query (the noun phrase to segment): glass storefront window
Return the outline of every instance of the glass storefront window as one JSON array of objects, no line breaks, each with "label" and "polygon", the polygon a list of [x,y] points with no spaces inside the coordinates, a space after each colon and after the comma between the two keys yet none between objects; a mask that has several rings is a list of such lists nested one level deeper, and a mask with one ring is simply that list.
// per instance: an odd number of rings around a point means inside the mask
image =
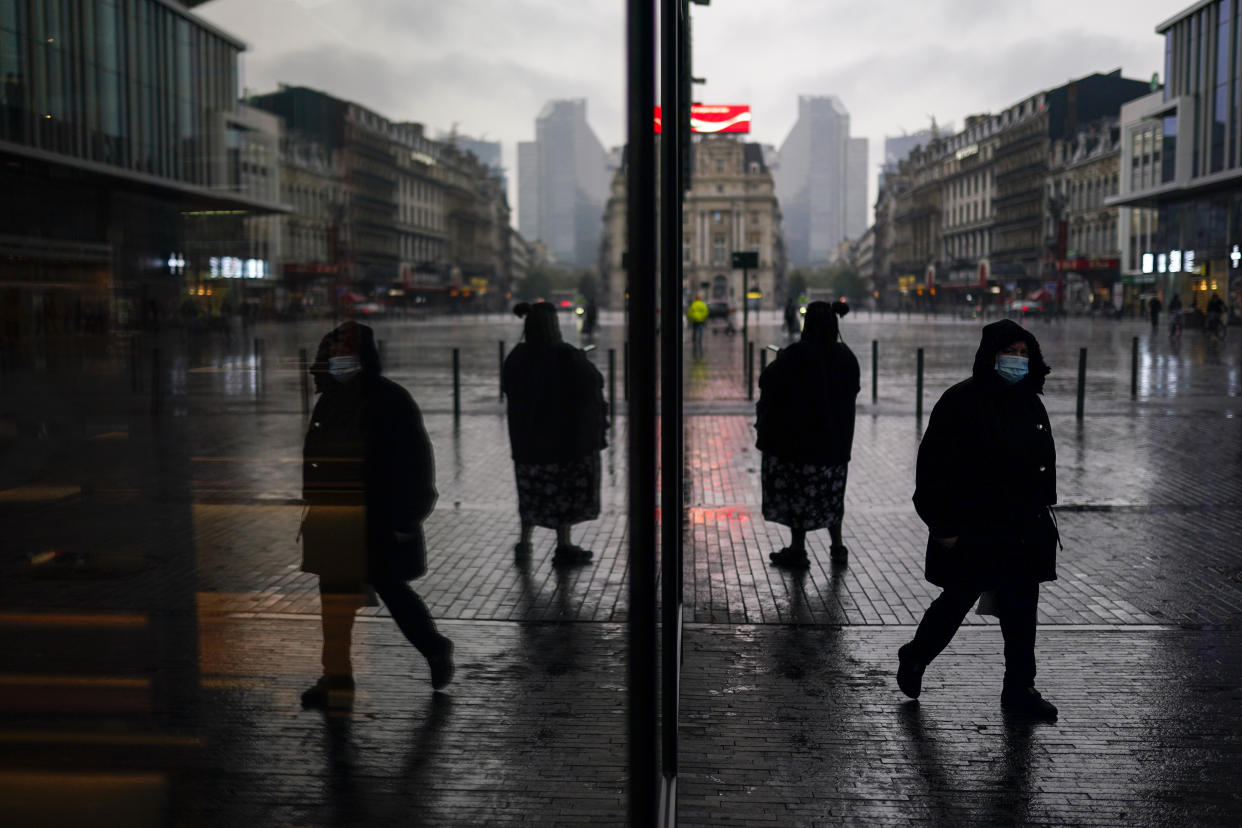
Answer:
[{"label": "glass storefront window", "polygon": [[1176,172],[1176,158],[1178,119],[1177,115],[1170,115],[1163,118],[1163,129],[1161,177],[1162,183],[1172,182],[1175,178]]}]

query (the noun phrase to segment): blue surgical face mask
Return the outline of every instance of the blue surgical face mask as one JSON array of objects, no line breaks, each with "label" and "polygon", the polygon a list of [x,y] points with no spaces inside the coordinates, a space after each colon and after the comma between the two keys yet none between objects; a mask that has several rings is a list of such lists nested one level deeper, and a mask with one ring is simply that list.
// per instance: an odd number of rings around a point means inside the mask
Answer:
[{"label": "blue surgical face mask", "polygon": [[1027,357],[1007,354],[997,354],[995,364],[995,370],[1007,383],[1012,384],[1016,383],[1026,376],[1029,370],[1029,362]]},{"label": "blue surgical face mask", "polygon": [[329,372],[333,378],[342,383],[349,381],[361,371],[361,365],[359,357],[355,355],[329,357]]}]

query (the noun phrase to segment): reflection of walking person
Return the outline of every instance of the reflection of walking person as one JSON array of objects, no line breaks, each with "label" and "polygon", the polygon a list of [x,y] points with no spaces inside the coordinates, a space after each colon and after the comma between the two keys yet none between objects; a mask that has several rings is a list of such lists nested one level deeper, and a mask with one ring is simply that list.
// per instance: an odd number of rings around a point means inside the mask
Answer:
[{"label": "reflection of walking person", "polygon": [[525,318],[524,337],[504,361],[501,384],[508,401],[508,424],[517,485],[521,534],[515,549],[515,558],[520,561],[530,556],[532,530],[535,525],[556,529],[558,539],[553,561],[557,565],[589,562],[593,553],[572,544],[570,533],[573,524],[598,518],[600,511],[600,451],[606,444],[607,415],[603,395],[603,377],[582,351],[562,341],[555,308],[550,303],[518,304],[513,311]]},{"label": "reflection of walking person", "polygon": [[311,370],[319,396],[304,443],[304,497],[309,505],[303,528],[303,570],[319,575],[322,608],[324,676],[301,696],[306,706],[348,706],[354,689],[350,649],[355,610],[367,604],[366,589],[371,586],[388,607],[400,630],[428,661],[433,689],[440,690],[453,679],[452,641],[438,632],[426,607],[407,582],[425,573],[425,550],[421,526],[436,501],[432,448],[417,406],[404,388],[381,376],[379,357],[371,328],[347,321],[324,337]]},{"label": "reflection of walking person", "polygon": [[696,295],[688,307],[686,312],[687,318],[691,325],[692,339],[692,353],[699,354],[703,352],[703,333],[709,314],[709,308],[700,296]]},{"label": "reflection of walking person", "polygon": [[783,350],[760,376],[760,398],[757,404],[757,446],[762,453],[763,518],[789,526],[793,535],[790,546],[769,555],[775,565],[802,568],[810,566],[805,547],[806,532],[827,527],[831,537],[831,559],[834,564],[845,565],[848,555],[841,533],[845,487],[855,422],[855,399],[860,389],[859,363],[849,348],[838,340],[838,306],[816,301],[808,306],[800,341]]},{"label": "reflection of walking person", "polygon": [[971,606],[984,591],[992,591],[1004,639],[1005,673],[1001,702],[1004,709],[1051,721],[1058,711],[1035,690],[1036,608],[1039,582],[1054,580],[1058,534],[1048,507],[1055,502],[1055,449],[1047,414],[1039,398],[1048,370],[1035,337],[1010,319],[985,325],[970,378],[948,389],[933,410],[918,456],[914,506],[929,529],[925,577],[944,591],[926,610],[913,641],[899,648],[898,685],[907,696],[918,698],[925,667],[948,645]]}]

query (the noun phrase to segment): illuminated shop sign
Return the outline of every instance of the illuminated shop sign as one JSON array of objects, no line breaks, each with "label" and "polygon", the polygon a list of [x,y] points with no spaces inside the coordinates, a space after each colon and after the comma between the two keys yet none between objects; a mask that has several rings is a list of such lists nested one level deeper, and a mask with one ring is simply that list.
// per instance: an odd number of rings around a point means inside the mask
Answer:
[{"label": "illuminated shop sign", "polygon": [[166,263],[169,269],[170,273],[177,275],[183,274],[187,262],[182,253],[171,253]]},{"label": "illuminated shop sign", "polygon": [[1168,261],[1168,272],[1174,273],[1181,272],[1182,268],[1182,259],[1180,250],[1174,250],[1169,252]]},{"label": "illuminated shop sign", "polygon": [[234,278],[257,279],[266,278],[268,271],[268,266],[266,260],[254,259],[243,259],[235,257],[210,257],[209,262],[209,275],[213,278]]},{"label": "illuminated shop sign", "polygon": [[[749,105],[715,105],[693,104],[690,110],[690,128],[692,133],[750,133],[751,111]],[[662,133],[661,108],[657,106],[654,112],[655,133]]]},{"label": "illuminated shop sign", "polygon": [[1153,273],[1155,269],[1155,255],[1149,252],[1142,255],[1142,263],[1141,272],[1145,274]]},{"label": "illuminated shop sign", "polygon": [[1242,250],[1239,245],[1235,244],[1231,248],[1230,258],[1232,262],[1232,267],[1235,269],[1239,268],[1239,264],[1242,259]]},{"label": "illuminated shop sign", "polygon": [[1157,272],[1164,273],[1168,270],[1167,263],[1167,255],[1161,252],[1157,257]]}]

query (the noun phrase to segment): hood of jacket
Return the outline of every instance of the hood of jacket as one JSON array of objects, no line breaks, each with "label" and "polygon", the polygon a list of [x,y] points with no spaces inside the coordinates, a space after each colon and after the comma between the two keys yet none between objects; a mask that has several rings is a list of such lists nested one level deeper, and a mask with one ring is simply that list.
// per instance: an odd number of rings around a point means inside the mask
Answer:
[{"label": "hood of jacket", "polygon": [[1028,346],[1029,374],[1017,384],[1027,387],[1037,393],[1042,393],[1045,379],[1051,370],[1044,360],[1038,341],[1029,331],[1010,319],[1003,319],[985,326],[982,330],[981,341],[973,363],[972,376],[983,381],[1000,380],[995,371],[995,361],[997,353],[1003,348],[1017,341],[1022,341]]},{"label": "hood of jacket", "polygon": [[342,339],[351,338],[356,345],[361,365],[361,378],[372,379],[379,377],[381,373],[380,359],[372,327],[350,320],[343,323],[322,338],[310,369],[317,391],[329,390],[338,386],[337,381],[332,378],[328,370],[328,360],[334,345]]}]

